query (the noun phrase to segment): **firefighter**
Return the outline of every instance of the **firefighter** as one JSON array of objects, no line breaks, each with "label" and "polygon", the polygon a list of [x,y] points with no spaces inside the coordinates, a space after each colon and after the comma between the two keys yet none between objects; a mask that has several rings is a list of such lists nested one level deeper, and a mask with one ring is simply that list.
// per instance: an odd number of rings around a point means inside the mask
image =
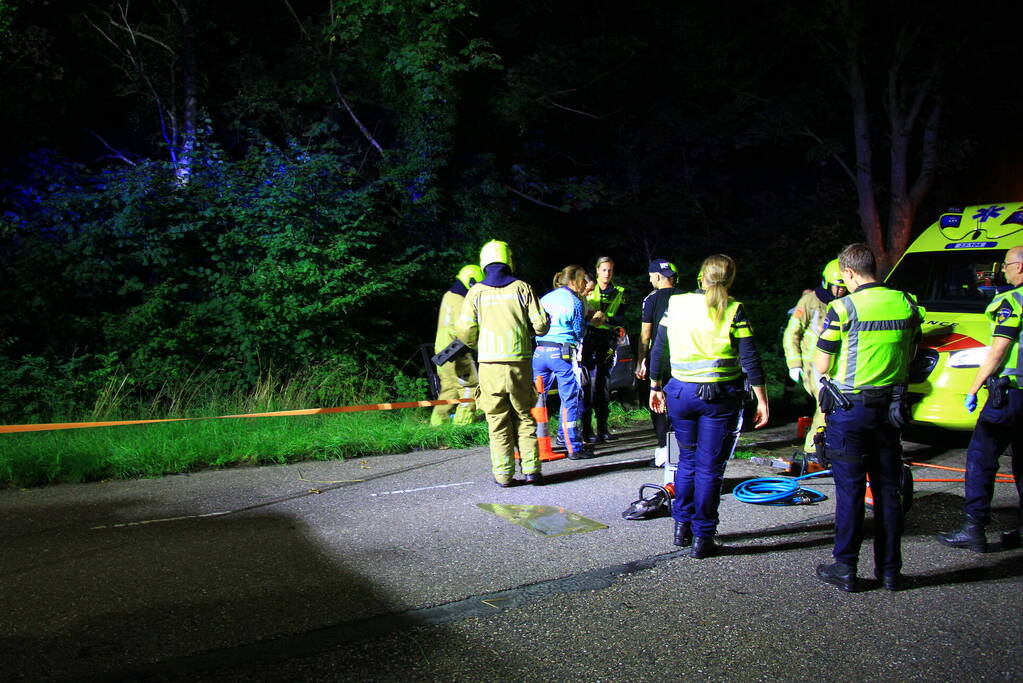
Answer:
[{"label": "firefighter", "polygon": [[497,485],[505,488],[514,484],[516,447],[520,455],[521,470],[527,483],[537,485],[542,483],[536,435],[536,422],[530,412],[537,398],[532,376],[533,337],[546,334],[550,326],[549,319],[530,285],[514,276],[511,250],[505,242],[493,240],[483,246],[479,257],[485,278],[468,290],[456,328],[457,336],[477,351],[479,366],[479,385],[476,391],[476,406],[484,412],[488,423],[493,477]]},{"label": "firefighter", "polygon": [[[733,451],[745,391],[742,376],[744,370],[757,400],[755,428],[767,424],[769,411],[762,366],[742,304],[729,296],[728,291],[735,278],[735,263],[729,256],[719,254],[708,257],[702,264],[698,280],[701,290],[671,297],[650,354],[650,410],[669,415],[679,448],[679,461],[675,475],[675,496],[672,506],[675,546],[691,546],[690,555],[698,559],[715,555],[717,548],[714,538],[719,520],[718,511],[726,461]],[[662,387],[661,378],[665,345],[669,348],[671,379]]]},{"label": "firefighter", "polygon": [[1015,288],[995,296],[985,312],[992,322],[992,342],[984,361],[978,369],[973,382],[965,398],[965,407],[970,413],[977,409],[977,392],[986,385],[988,389],[987,401],[979,416],[967,452],[967,467],[965,487],[965,523],[958,529],[938,534],[938,540],[946,545],[985,553],[987,546],[985,528],[990,520],[991,503],[999,457],[1010,444],[1012,449],[1012,468],[1021,505],[1015,528],[1002,534],[1002,543],[1005,548],[1019,547],[1023,527],[1023,357],[1020,353],[1020,333],[1023,314],[1023,246],[1017,246],[1007,252],[1003,265],[1004,279]]},{"label": "firefighter", "polygon": [[[783,346],[790,377],[794,383],[801,384],[817,404],[819,382],[813,364],[817,341],[821,331],[825,312],[831,301],[848,293],[841,275],[838,259],[834,259],[823,268],[821,285],[814,290],[804,293],[796,304],[783,334]],[[807,461],[807,455],[815,456],[814,438],[820,428],[824,427],[824,414],[817,405],[810,428],[807,433],[804,445],[803,460]]]},{"label": "firefighter", "polygon": [[[470,264],[461,268],[454,283],[443,295],[439,311],[434,353],[438,353],[451,343],[455,337],[453,329],[456,321],[459,317],[466,293],[477,282],[483,279],[483,273],[478,265]],[[460,354],[448,362],[436,368],[441,387],[437,398],[444,400],[472,398],[478,385],[478,380],[475,365],[470,354],[466,352]],[[435,426],[446,424],[454,412],[453,424],[465,425],[474,421],[476,410],[472,404],[462,403],[456,407],[450,404],[435,406],[431,416],[431,424]]]},{"label": "firefighter", "polygon": [[[833,379],[834,394],[825,391],[823,384],[820,395],[827,418],[824,447],[832,467],[836,496],[834,563],[817,567],[816,573],[819,579],[850,593],[858,589],[856,572],[863,533],[866,478],[868,474],[874,501],[874,552],[875,576],[887,590],[899,590],[902,578],[901,537],[903,532],[901,427],[909,420],[903,397],[909,366],[919,337],[924,311],[910,294],[890,289],[877,281],[875,258],[867,245],[859,243],[846,246],[839,255],[841,274],[849,294],[828,304],[813,366],[820,375]],[[830,405],[826,398],[837,400],[840,405]]]},{"label": "firefighter", "polygon": [[550,329],[546,334],[538,337],[532,363],[533,375],[542,377],[545,392],[550,391],[555,381],[560,402],[560,421],[559,434],[563,439],[568,459],[581,459],[593,457],[593,448],[580,438],[578,426],[581,411],[582,391],[576,372],[576,359],[579,346],[585,333],[584,307],[581,296],[586,287],[585,270],[577,265],[569,265],[553,277],[554,289],[541,298],[540,304],[550,317]]},{"label": "firefighter", "polygon": [[[637,349],[637,367],[635,374],[638,380],[645,381],[648,377],[648,355],[661,319],[666,311],[670,297],[684,292],[674,287],[677,277],[677,268],[665,259],[655,259],[650,262],[648,269],[649,280],[654,289],[643,301],[640,339]],[[654,465],[664,466],[664,484],[673,481],[673,470],[668,464],[667,434],[670,429],[666,413],[650,412],[657,444],[654,456]],[[666,364],[662,364],[662,376],[658,378],[662,387],[670,378],[670,369]],[[648,402],[648,392],[639,391],[639,396],[644,398],[644,402]]]},{"label": "firefighter", "polygon": [[[614,262],[610,257],[604,256],[596,261],[596,285],[586,299],[595,312],[589,320],[589,326],[583,343],[582,364],[590,379],[584,394],[582,425],[582,437],[587,443],[606,442],[612,438],[608,428],[609,406],[608,383],[614,358],[615,344],[615,329],[619,323],[617,315],[624,300],[624,288],[613,283]],[[596,419],[596,432],[594,435],[592,422],[594,415]]]}]

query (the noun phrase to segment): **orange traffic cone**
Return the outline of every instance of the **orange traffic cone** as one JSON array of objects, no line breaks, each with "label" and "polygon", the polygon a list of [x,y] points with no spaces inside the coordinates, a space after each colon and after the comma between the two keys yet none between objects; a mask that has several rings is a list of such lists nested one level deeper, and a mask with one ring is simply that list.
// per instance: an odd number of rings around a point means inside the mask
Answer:
[{"label": "orange traffic cone", "polygon": [[874,504],[874,501],[870,484],[869,475],[866,477],[867,481],[865,492],[865,500],[864,498],[865,505],[872,508]]},{"label": "orange traffic cone", "polygon": [[538,395],[536,406],[530,411],[537,423],[537,437],[540,462],[562,459],[567,456],[553,452],[551,438],[549,432],[549,418],[546,403],[546,397],[542,376],[537,376],[535,382]]}]

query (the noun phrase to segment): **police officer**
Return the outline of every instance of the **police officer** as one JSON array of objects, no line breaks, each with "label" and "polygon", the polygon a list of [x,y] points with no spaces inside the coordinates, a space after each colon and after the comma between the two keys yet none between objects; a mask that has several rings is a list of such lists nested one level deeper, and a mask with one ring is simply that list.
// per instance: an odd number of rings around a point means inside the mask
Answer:
[{"label": "police officer", "polygon": [[549,328],[549,318],[541,307],[532,286],[512,275],[512,254],[506,242],[491,240],[481,249],[480,260],[485,278],[468,290],[456,328],[457,337],[478,351],[479,383],[476,394],[476,404],[485,414],[488,423],[493,476],[496,484],[504,488],[514,484],[516,446],[520,454],[521,469],[527,483],[538,485],[542,482],[536,436],[536,422],[530,412],[537,398],[532,376],[533,336],[545,334]]},{"label": "police officer", "polygon": [[[450,344],[455,337],[454,326],[460,315],[465,296],[471,286],[484,278],[482,271],[476,264],[470,264],[463,267],[456,276],[456,281],[443,295],[440,306],[434,348],[434,353],[438,353]],[[475,365],[469,353],[461,353],[446,363],[437,367],[437,372],[441,387],[437,399],[446,400],[472,398],[478,384],[478,380]],[[453,422],[460,425],[469,424],[473,421],[476,410],[472,404],[463,403],[456,407],[450,404],[435,406],[431,416],[431,424],[435,426],[447,423],[453,410],[454,414]]]},{"label": "police officer", "polygon": [[[757,400],[755,427],[767,424],[769,412],[763,371],[742,304],[729,297],[728,290],[735,278],[735,263],[729,256],[719,254],[707,258],[702,264],[699,279],[702,289],[670,298],[650,355],[650,410],[668,414],[679,446],[679,461],[675,476],[675,496],[672,507],[675,546],[692,546],[690,555],[697,559],[712,556],[717,548],[714,539],[718,522],[718,509],[726,462],[733,451],[744,391],[742,373],[746,372]],[[669,349],[671,379],[663,387],[660,381],[665,343]]]},{"label": "police officer", "polygon": [[[674,287],[677,277],[677,270],[673,264],[664,259],[655,259],[650,262],[648,269],[649,280],[654,290],[644,298],[642,309],[640,338],[637,350],[637,368],[635,372],[637,379],[644,383],[648,377],[648,355],[661,319],[666,311],[670,297],[685,292]],[[665,466],[664,472],[665,484],[674,480],[674,470],[668,466],[667,439],[669,425],[666,413],[650,412],[657,444],[654,456],[654,465]],[[670,369],[667,364],[662,364],[662,374],[659,385],[663,386],[670,378]],[[648,392],[640,391],[639,397],[648,397]]]},{"label": "police officer", "polygon": [[874,548],[875,574],[887,590],[898,590],[901,582],[903,514],[900,483],[902,472],[900,429],[907,419],[900,396],[920,332],[923,310],[911,295],[888,288],[876,280],[875,258],[867,245],[859,243],[846,246],[838,256],[843,280],[851,293],[832,302],[826,311],[823,330],[816,346],[815,369],[821,375],[830,377],[847,402],[847,409],[825,407],[827,414],[826,449],[832,468],[836,491],[834,563],[817,567],[816,574],[820,579],[850,593],[858,588],[856,573],[863,532],[865,477],[869,475],[874,501]]},{"label": "police officer", "polygon": [[[990,520],[990,509],[999,457],[1010,444],[1012,448],[1012,468],[1020,501],[1023,507],[1023,357],[1020,353],[1021,317],[1023,313],[1023,245],[1008,250],[1003,263],[1004,279],[1015,288],[995,296],[985,312],[992,322],[992,342],[986,357],[976,374],[965,400],[965,408],[971,413],[977,408],[977,392],[986,384],[989,390],[987,401],[979,416],[967,453],[967,467],[965,487],[965,522],[959,529],[938,534],[937,539],[945,545],[985,552],[987,548],[985,529]],[[1023,529],[1023,509],[1017,511],[1016,528],[1002,534],[1002,547],[1018,547]]]},{"label": "police officer", "polygon": [[581,459],[593,457],[593,448],[580,438],[578,424],[581,414],[582,391],[576,373],[575,360],[578,348],[585,333],[584,306],[581,297],[586,285],[584,268],[577,265],[569,265],[556,275],[553,281],[554,289],[540,299],[540,304],[550,317],[550,328],[547,333],[536,338],[536,349],[533,355],[533,375],[542,377],[545,392],[549,391],[556,382],[561,405],[560,433],[564,438],[568,459]]},{"label": "police officer", "polygon": [[[614,328],[619,325],[618,312],[624,300],[624,288],[613,283],[614,261],[609,257],[605,256],[598,259],[596,265],[596,286],[586,299],[595,311],[589,322],[589,327],[583,344],[582,363],[589,377],[589,382],[585,392],[582,420],[582,432],[584,440],[588,442],[608,441],[612,438],[608,428],[609,404],[608,383],[614,356],[615,340]],[[592,416],[596,416],[596,434],[593,433]]]},{"label": "police officer", "polygon": [[[841,274],[838,259],[834,259],[823,268],[821,286],[803,294],[795,306],[783,334],[783,346],[790,377],[794,383],[801,383],[817,404],[819,380],[813,365],[817,341],[821,331],[827,305],[836,298],[844,296],[847,292]],[[812,423],[805,439],[803,460],[807,459],[805,455],[815,453],[814,438],[819,428],[824,426],[824,415],[818,404],[815,410]]]}]

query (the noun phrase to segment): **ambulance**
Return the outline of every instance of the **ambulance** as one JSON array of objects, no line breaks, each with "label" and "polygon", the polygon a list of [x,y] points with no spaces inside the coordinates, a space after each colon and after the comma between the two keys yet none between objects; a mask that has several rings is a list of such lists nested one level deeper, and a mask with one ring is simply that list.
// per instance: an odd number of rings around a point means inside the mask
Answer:
[{"label": "ambulance", "polygon": [[[970,414],[963,406],[965,395],[991,344],[991,323],[983,313],[994,295],[1010,289],[1001,271],[1003,259],[1008,248],[1023,245],[1023,202],[1002,202],[950,209],[944,213],[913,242],[886,279],[887,286],[912,293],[926,310],[922,341],[910,368],[909,389],[914,424],[972,431],[979,411]],[[983,388],[977,396],[982,407],[988,393]]]}]

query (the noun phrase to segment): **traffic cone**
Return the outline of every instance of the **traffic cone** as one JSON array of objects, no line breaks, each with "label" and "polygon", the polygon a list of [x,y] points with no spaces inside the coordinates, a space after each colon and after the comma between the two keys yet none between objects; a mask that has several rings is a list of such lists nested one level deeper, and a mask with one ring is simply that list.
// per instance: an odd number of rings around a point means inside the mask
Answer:
[{"label": "traffic cone", "polygon": [[565,454],[559,454],[554,452],[549,431],[549,418],[546,403],[546,395],[544,391],[544,385],[542,376],[537,376],[535,382],[538,396],[536,406],[530,411],[537,424],[537,438],[539,453],[539,458],[542,462],[566,458]]},{"label": "traffic cone", "polygon": [[874,501],[870,484],[870,480],[869,475],[865,478],[867,480],[864,499],[865,505],[872,508],[874,505]]}]

